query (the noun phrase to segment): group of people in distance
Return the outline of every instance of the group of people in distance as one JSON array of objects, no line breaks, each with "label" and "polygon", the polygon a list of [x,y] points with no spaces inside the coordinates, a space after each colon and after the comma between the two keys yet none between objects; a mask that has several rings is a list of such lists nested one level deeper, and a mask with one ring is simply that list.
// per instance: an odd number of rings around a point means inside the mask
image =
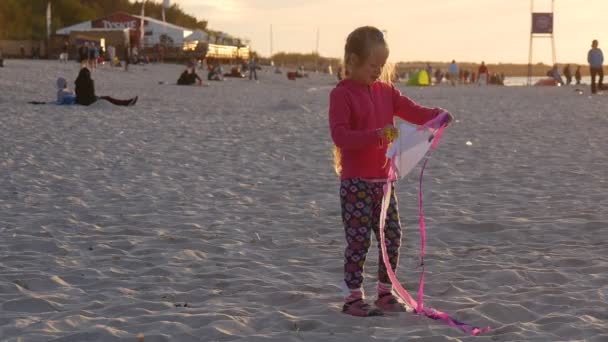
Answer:
[{"label": "group of people in distance", "polygon": [[[592,43],[591,48],[588,52],[587,59],[589,66],[591,81],[591,90],[592,94],[596,94],[598,90],[604,90],[603,79],[603,63],[604,59],[602,50],[600,49],[598,40],[593,40]],[[564,81],[560,73],[558,64],[554,64],[553,68],[547,72],[547,76],[551,77],[558,85],[570,85],[572,82],[571,64],[566,64],[563,69],[563,75],[566,80]],[[577,85],[580,85],[582,77],[580,64],[576,69],[574,76]]]},{"label": "group of people in distance", "polygon": [[[504,73],[491,73],[484,61],[483,60],[477,70],[465,69],[460,67],[454,59],[448,65],[445,72],[439,68],[434,70],[429,62],[424,69],[429,78],[429,83],[441,84],[445,81],[453,86],[460,84],[475,84],[480,86],[485,85],[504,85],[505,76]],[[403,77],[408,78],[408,73],[405,73]],[[414,73],[418,73],[421,69],[416,69]]]},{"label": "group of people in distance", "polygon": [[85,43],[78,48],[78,57],[82,67],[86,67],[90,69],[95,69],[97,66],[100,57],[103,52],[102,47],[94,44],[95,43],[83,42]]},{"label": "group of people in distance", "polygon": [[[224,77],[230,77],[243,78],[247,77],[242,72],[242,70],[249,70],[249,80],[255,79],[257,82],[257,72],[260,68],[254,58],[251,58],[249,62],[247,63],[243,61],[242,65],[242,69],[237,66],[232,67],[229,73],[223,73],[223,69],[220,62],[207,61],[208,77],[207,77],[209,81],[220,81],[224,80]],[[180,75],[177,81],[177,85],[198,85],[200,86],[205,85],[201,77],[196,72],[196,66],[197,64],[195,60],[191,60],[187,64],[186,68]]]}]

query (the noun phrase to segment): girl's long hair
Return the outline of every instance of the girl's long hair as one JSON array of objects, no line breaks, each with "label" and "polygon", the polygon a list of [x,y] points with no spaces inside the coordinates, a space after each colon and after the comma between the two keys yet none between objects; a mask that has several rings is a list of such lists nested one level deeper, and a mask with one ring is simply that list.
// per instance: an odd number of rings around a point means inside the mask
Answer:
[{"label": "girl's long hair", "polygon": [[[370,55],[373,48],[379,44],[389,50],[388,45],[385,39],[383,32],[375,27],[369,26],[364,26],[356,29],[348,35],[344,50],[343,70],[345,78],[349,76],[353,61],[351,59],[354,53],[361,61],[365,61]],[[395,66],[391,63],[386,63],[383,68],[380,77],[380,81],[392,85],[395,73]],[[340,176],[342,171],[341,156],[341,152],[339,148],[334,145],[333,153],[334,159],[334,168],[336,173]]]}]

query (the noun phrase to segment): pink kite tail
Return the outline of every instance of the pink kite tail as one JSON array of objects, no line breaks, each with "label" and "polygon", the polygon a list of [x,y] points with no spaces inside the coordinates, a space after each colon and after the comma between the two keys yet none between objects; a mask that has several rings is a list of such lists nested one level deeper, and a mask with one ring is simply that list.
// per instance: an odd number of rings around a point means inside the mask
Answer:
[{"label": "pink kite tail", "polygon": [[384,186],[384,195],[382,201],[379,226],[382,256],[389,277],[399,297],[403,299],[410,307],[414,308],[415,313],[422,314],[432,319],[444,321],[448,325],[457,328],[470,335],[477,336],[483,333],[490,331],[490,326],[482,329],[456,320],[446,313],[430,308],[425,308],[423,304],[424,288],[424,277],[425,269],[424,260],[426,239],[423,206],[422,182],[424,172],[429,158],[439,142],[448,118],[448,113],[442,113],[421,128],[435,131],[434,135],[430,138],[434,139],[430,152],[425,159],[422,166],[419,179],[419,194],[418,199],[420,223],[421,247],[420,253],[421,269],[422,267],[417,301],[404,289],[395,274],[392,268],[388,257],[384,230],[387,212],[390,201],[393,183],[396,179],[396,169],[393,155],[389,160],[389,175],[387,182]]}]

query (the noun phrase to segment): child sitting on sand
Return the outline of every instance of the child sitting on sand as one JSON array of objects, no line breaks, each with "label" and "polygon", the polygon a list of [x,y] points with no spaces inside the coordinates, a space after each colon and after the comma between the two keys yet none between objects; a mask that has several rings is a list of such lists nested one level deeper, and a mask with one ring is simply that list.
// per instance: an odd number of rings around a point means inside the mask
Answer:
[{"label": "child sitting on sand", "polygon": [[[335,155],[336,171],[341,179],[340,194],[343,221],[347,244],[345,251],[344,281],[348,291],[342,311],[349,315],[365,317],[381,315],[385,312],[405,312],[405,307],[392,293],[392,287],[380,250],[377,291],[376,309],[365,302],[362,289],[364,264],[371,241],[372,230],[379,239],[379,219],[384,186],[388,177],[388,168],[386,156],[387,147],[398,133],[393,124],[394,116],[418,125],[425,123],[444,111],[440,108],[422,107],[403,95],[390,83],[391,73],[386,64],[389,53],[388,46],[381,31],[374,27],[359,27],[348,35],[345,47],[344,63],[347,77],[338,83],[330,96],[329,121],[332,139],[335,145]],[[390,200],[385,227],[385,240],[391,266],[394,270],[398,265],[401,231],[396,196],[393,190]]]},{"label": "child sitting on sand", "polygon": [[57,104],[62,105],[71,105],[76,103],[76,97],[74,93],[68,88],[66,79],[62,77],[59,77],[56,82],[57,88]]}]

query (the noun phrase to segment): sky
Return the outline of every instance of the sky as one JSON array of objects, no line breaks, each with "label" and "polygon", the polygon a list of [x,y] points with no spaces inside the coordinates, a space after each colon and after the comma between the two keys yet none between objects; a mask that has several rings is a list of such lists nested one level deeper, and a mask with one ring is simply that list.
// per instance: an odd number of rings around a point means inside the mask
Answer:
[{"label": "sky", "polygon": [[[263,56],[270,56],[270,28],[272,24],[273,52],[312,52],[316,50],[318,29],[319,35],[319,52],[322,56],[337,57],[342,56],[346,36],[356,27],[370,25],[385,30],[391,52],[390,61],[462,61],[494,63],[527,63],[530,40],[530,0],[281,0],[171,0],[187,12],[199,18],[208,20],[209,28],[223,31],[238,37],[249,39],[251,48]],[[586,56],[592,40],[597,39],[608,46],[608,0],[555,0],[554,28],[557,63],[586,63]],[[551,39],[536,37],[533,41],[533,63],[552,63]],[[534,12],[550,12],[551,0],[534,0]]]}]

